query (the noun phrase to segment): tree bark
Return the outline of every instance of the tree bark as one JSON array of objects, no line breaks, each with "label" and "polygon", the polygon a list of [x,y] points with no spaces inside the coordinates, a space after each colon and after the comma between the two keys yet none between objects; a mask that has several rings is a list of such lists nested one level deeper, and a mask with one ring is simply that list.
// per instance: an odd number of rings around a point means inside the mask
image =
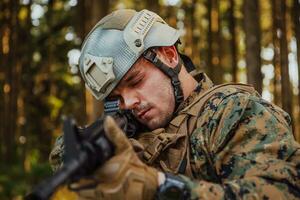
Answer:
[{"label": "tree bark", "polygon": [[195,63],[196,58],[199,54],[199,50],[198,46],[199,40],[199,36],[197,32],[196,32],[198,28],[197,25],[197,19],[195,17],[195,13],[197,12],[197,8],[196,6],[197,2],[196,0],[192,0],[189,10],[190,10],[190,16],[191,26],[190,28],[192,32],[191,49],[192,47],[192,57]]},{"label": "tree bark", "polygon": [[292,116],[292,94],[289,76],[288,59],[287,34],[286,36],[286,8],[285,1],[277,0],[274,1],[275,15],[275,21],[276,28],[277,38],[279,41],[279,45],[280,49],[279,50],[280,54],[279,57],[280,59],[281,89],[282,105],[283,109],[287,112]]},{"label": "tree bark", "polygon": [[221,52],[219,43],[220,39],[220,30],[219,25],[220,27],[219,12],[219,0],[212,0],[207,2],[208,11],[209,15],[208,19],[209,23],[208,40],[209,45],[208,50],[208,73],[210,77],[214,83],[219,84],[223,82],[222,75],[223,75],[223,71],[220,64],[220,52]]},{"label": "tree bark", "polygon": [[[4,90],[4,85],[5,83],[4,78],[5,80],[4,61],[4,54],[3,50],[4,46],[3,42],[4,40],[5,22],[4,15],[0,16],[0,32],[1,38],[0,38],[2,42],[0,42],[0,58],[1,56],[0,63],[0,93],[1,91],[0,100],[0,121],[3,122],[4,122],[5,117],[4,114],[5,105],[4,107],[4,98],[5,94],[3,90]],[[2,163],[4,156],[4,150],[5,152],[4,145],[4,135],[5,131],[4,127],[4,123],[1,123],[0,126],[0,162]],[[0,10],[4,11],[4,2],[0,2]]]},{"label": "tree bark", "polygon": [[[197,63],[194,61],[196,61],[195,57],[199,55],[198,51],[197,50],[197,46],[199,39],[199,38],[195,33],[198,28],[196,24],[197,21],[194,16],[195,14],[196,6],[196,2],[197,1],[193,0],[190,2],[184,2],[181,7],[184,11],[186,13],[184,19],[184,28],[186,32],[185,35],[184,41],[185,47],[184,49],[186,54],[192,59],[194,64]],[[173,16],[175,15],[173,13],[169,13]]]},{"label": "tree bark", "polygon": [[156,13],[159,14],[160,8],[159,4],[159,0],[146,0],[146,7],[147,9]]},{"label": "tree bark", "polygon": [[272,4],[272,15],[273,19],[272,20],[273,22],[272,27],[273,31],[272,38],[273,36],[274,54],[273,60],[274,72],[274,78],[273,82],[274,88],[274,103],[277,105],[282,107],[282,103],[280,93],[281,89],[280,78],[281,80],[280,73],[280,56],[279,58],[280,52],[280,47],[279,40],[277,36],[278,24],[278,20],[276,20],[276,10],[275,1],[272,1],[271,6]]},{"label": "tree bark", "polygon": [[18,47],[19,43],[18,38],[18,10],[19,6],[18,2],[14,1],[10,1],[2,4],[3,8],[8,13],[7,18],[3,18],[3,22],[1,25],[1,39],[2,43],[1,56],[1,65],[3,69],[1,71],[4,75],[2,83],[3,85],[3,97],[1,100],[3,104],[3,112],[1,116],[2,119],[1,124],[1,132],[2,146],[1,148],[3,157],[1,158],[8,164],[14,162],[16,158],[16,145],[15,141],[17,122],[17,117],[18,113],[17,106],[17,101],[19,93],[20,62],[19,60]]},{"label": "tree bark", "polygon": [[[298,113],[298,123],[299,129],[300,129],[300,92],[300,12],[300,3],[298,0],[294,0],[293,3],[293,14],[294,28],[297,45],[297,54],[298,72],[298,108],[299,106]],[[298,130],[298,134],[296,138],[299,142],[300,138],[300,134],[299,136],[300,130],[299,130]]]},{"label": "tree bark", "polygon": [[236,39],[236,35],[235,30],[236,24],[234,14],[234,9],[235,5],[234,4],[234,0],[230,0],[230,5],[229,14],[230,12],[229,21],[229,27],[231,35],[231,56],[232,68],[232,72],[233,82],[237,82],[237,56]]},{"label": "tree bark", "polygon": [[260,47],[260,34],[259,11],[259,7],[258,0],[245,0],[244,3],[244,24],[246,40],[246,54],[247,76],[247,81],[248,83],[253,85],[256,90],[261,94],[262,92],[262,75],[261,70]]},{"label": "tree bark", "polygon": [[[26,156],[29,152],[28,150],[31,145],[28,141],[28,137],[32,137],[32,133],[31,133],[24,128],[28,126],[28,120],[26,123],[26,115],[25,108],[27,105],[25,106],[25,101],[28,97],[28,94],[32,88],[26,87],[27,79],[21,78],[20,79],[21,90],[20,95],[18,101],[18,119],[19,117],[17,129],[18,137],[22,136],[23,137],[27,140],[20,143],[21,147],[20,146],[21,150],[20,160],[23,166],[23,170],[25,168],[25,164]],[[33,51],[31,43],[31,35],[29,31],[27,31],[32,29],[31,16],[27,16],[26,18],[23,26],[20,26],[22,30],[19,32],[21,32],[20,39],[21,37],[23,42],[27,41],[25,43],[29,45],[23,45],[23,48],[19,51],[23,52],[22,61],[22,68],[20,74],[21,73],[23,77],[26,71],[25,69],[32,65],[32,59]],[[28,5],[25,6],[28,12],[31,10],[32,1],[30,0],[28,4]]]}]

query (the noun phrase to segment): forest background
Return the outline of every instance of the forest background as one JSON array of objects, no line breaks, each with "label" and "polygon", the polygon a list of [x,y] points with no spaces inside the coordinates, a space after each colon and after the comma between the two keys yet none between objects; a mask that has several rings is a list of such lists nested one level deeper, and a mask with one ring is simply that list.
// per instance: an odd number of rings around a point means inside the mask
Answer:
[{"label": "forest background", "polygon": [[[76,63],[84,37],[96,22],[111,11],[121,8],[133,8],[139,10],[146,8],[155,11],[167,21],[170,25],[179,29],[183,35],[182,40],[181,51],[192,58],[198,69],[206,72],[215,83],[232,82],[251,83],[261,94],[264,99],[271,101],[285,109],[293,117],[293,127],[296,139],[300,142],[300,81],[299,77],[300,71],[300,5],[299,0],[148,0],[142,1],[136,0],[0,0],[0,199],[10,199],[19,200],[38,182],[52,173],[48,161],[48,155],[55,139],[62,131],[62,115],[69,115],[74,116],[79,124],[84,125],[90,123],[100,115],[103,109],[102,103],[97,101],[89,94],[85,90],[84,84],[80,77]],[[70,199],[74,198],[73,194],[63,189],[54,199]]]}]

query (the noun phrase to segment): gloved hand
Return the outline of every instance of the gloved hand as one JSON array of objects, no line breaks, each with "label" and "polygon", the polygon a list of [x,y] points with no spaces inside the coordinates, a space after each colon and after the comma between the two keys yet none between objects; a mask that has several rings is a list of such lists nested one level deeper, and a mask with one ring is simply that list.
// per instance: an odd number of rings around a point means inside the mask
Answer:
[{"label": "gloved hand", "polygon": [[88,192],[80,191],[79,196],[84,196],[88,193],[88,199],[110,199],[114,200],[127,199],[141,200],[148,199],[153,199],[158,186],[158,170],[148,166],[139,160],[130,143],[126,136],[111,117],[106,117],[104,124],[104,128],[108,138],[115,146],[115,155],[94,173],[94,177],[98,182],[98,184],[92,193]]}]

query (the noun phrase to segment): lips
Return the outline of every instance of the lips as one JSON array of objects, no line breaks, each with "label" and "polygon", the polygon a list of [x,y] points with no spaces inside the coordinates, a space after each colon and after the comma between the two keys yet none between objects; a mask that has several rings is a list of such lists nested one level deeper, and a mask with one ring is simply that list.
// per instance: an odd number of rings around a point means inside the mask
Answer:
[{"label": "lips", "polygon": [[137,113],[138,118],[142,119],[145,115],[151,108],[149,108],[144,110],[143,110]]}]

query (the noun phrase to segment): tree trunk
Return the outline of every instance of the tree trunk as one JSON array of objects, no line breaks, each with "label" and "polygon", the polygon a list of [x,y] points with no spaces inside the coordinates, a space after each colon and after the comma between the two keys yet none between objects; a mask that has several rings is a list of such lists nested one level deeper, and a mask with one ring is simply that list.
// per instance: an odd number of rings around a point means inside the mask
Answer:
[{"label": "tree trunk", "polygon": [[[5,35],[4,36],[5,26],[5,20],[3,16],[4,15],[0,15],[0,33],[1,37],[0,38],[2,42],[0,42],[0,58],[1,56],[0,63],[0,107],[0,121],[3,123],[0,123],[0,163],[2,163],[4,156],[5,147],[4,146],[4,135],[5,133],[4,124],[5,115],[4,108],[5,110],[4,101],[5,103],[4,98],[5,94],[3,90],[5,82],[5,73],[4,68],[5,64],[4,59],[4,51],[3,51],[5,44],[3,43]],[[2,2],[0,2],[0,10],[4,10],[4,3]]]},{"label": "tree trunk", "polygon": [[8,17],[3,19],[3,23],[1,25],[1,39],[2,43],[1,56],[1,65],[3,69],[1,70],[4,75],[3,80],[3,88],[4,92],[2,101],[3,105],[3,111],[1,125],[1,130],[2,142],[3,146],[1,148],[3,156],[2,159],[8,164],[12,163],[16,157],[16,146],[15,139],[17,123],[17,101],[19,93],[19,90],[20,64],[18,52],[18,10],[19,4],[15,1],[9,1],[9,2],[1,4],[6,12],[9,13]]},{"label": "tree trunk", "polygon": [[196,7],[197,2],[196,0],[192,0],[192,1],[189,7],[190,7],[190,16],[191,26],[190,28],[192,32],[191,49],[192,47],[192,57],[195,65],[197,63],[196,60],[198,60],[197,57],[199,54],[199,47],[198,49],[199,43],[199,28],[197,26],[197,18],[195,18],[195,14],[197,11],[197,5]]},{"label": "tree trunk", "polygon": [[279,40],[277,36],[278,24],[278,20],[276,20],[276,10],[275,1],[272,1],[272,12],[273,22],[272,26],[273,32],[272,37],[273,35],[274,54],[273,60],[274,72],[274,78],[273,82],[274,88],[274,103],[277,105],[282,107],[282,103],[280,93],[281,89],[280,78],[281,80],[280,73],[280,59],[279,57],[280,53],[280,49]]},{"label": "tree trunk", "polygon": [[[296,40],[297,42],[297,54],[298,72],[298,109],[298,124],[299,128],[297,129],[300,129],[300,12],[300,3],[298,0],[294,0],[293,9],[294,28]],[[298,130],[298,134],[296,138],[299,142],[300,140],[300,130]]]},{"label": "tree trunk", "polygon": [[212,8],[212,4],[210,0],[207,0],[206,2],[206,6],[208,11],[207,12],[208,23],[209,25],[207,35],[208,46],[207,53],[207,62],[206,60],[207,66],[207,70],[206,70],[210,78],[212,79],[213,75],[212,62],[212,32],[211,25],[212,21],[211,14]]},{"label": "tree trunk", "polygon": [[147,9],[156,13],[159,14],[160,9],[159,4],[159,0],[146,0],[146,7]]},{"label": "tree trunk", "polygon": [[[25,164],[26,156],[29,152],[28,150],[31,145],[28,141],[29,141],[28,138],[33,136],[32,135],[29,131],[25,131],[25,127],[28,126],[28,120],[26,126],[26,115],[25,108],[27,105],[25,107],[25,101],[28,97],[28,93],[30,93],[31,88],[27,87],[26,88],[27,79],[20,79],[21,90],[18,101],[18,128],[17,132],[18,134],[18,138],[22,136],[24,140],[26,141],[20,142],[21,147],[20,164],[21,162],[23,166],[23,170],[25,168]],[[25,69],[32,65],[32,60],[33,50],[30,40],[31,42],[31,35],[29,31],[27,30],[31,30],[32,26],[31,18],[32,17],[28,16],[26,18],[23,26],[21,26],[22,30],[21,29],[19,38],[22,38],[23,43],[25,40],[27,45],[23,45],[23,48],[19,52],[23,52],[22,59],[22,72],[20,72],[22,75],[26,73]],[[32,9],[31,8],[32,3],[30,0],[27,6],[26,4],[26,8],[28,12]]]},{"label": "tree trunk", "polygon": [[[199,37],[195,36],[195,33],[198,28],[196,25],[196,20],[194,17],[196,7],[195,3],[196,4],[195,0],[190,1],[192,2],[186,2],[182,4],[181,9],[183,9],[186,14],[185,13],[184,22],[184,28],[186,31],[185,37],[184,40],[185,47],[184,49],[186,54],[192,59],[194,64],[196,59],[195,58],[198,53],[196,49]],[[172,17],[173,16],[175,15],[171,13]]]},{"label": "tree trunk", "polygon": [[223,75],[222,71],[223,71],[220,64],[220,47],[219,43],[220,39],[220,31],[219,25],[220,27],[219,18],[219,0],[210,0],[212,1],[207,1],[207,4],[209,16],[208,19],[209,23],[208,40],[209,44],[208,51],[208,72],[210,77],[214,83],[218,84],[222,83],[222,75]]},{"label": "tree trunk", "polygon": [[259,11],[259,7],[258,0],[245,0],[244,3],[244,24],[246,40],[246,54],[247,76],[247,81],[248,83],[253,85],[256,90],[261,94],[262,92],[262,75],[261,71],[260,48],[260,34]]},{"label": "tree trunk", "polygon": [[292,94],[289,76],[288,59],[288,49],[287,45],[286,26],[286,8],[285,1],[277,0],[274,1],[275,14],[275,18],[276,22],[275,23],[276,27],[277,39],[279,40],[279,44],[280,50],[279,48],[280,56],[279,54],[280,61],[281,83],[281,89],[282,105],[283,109],[289,113],[292,117]]},{"label": "tree trunk", "polygon": [[235,5],[234,4],[234,0],[230,0],[229,19],[229,27],[231,35],[231,56],[232,68],[232,72],[233,82],[237,82],[237,54],[236,41],[236,37],[235,28],[236,24],[234,14],[234,9]]}]

